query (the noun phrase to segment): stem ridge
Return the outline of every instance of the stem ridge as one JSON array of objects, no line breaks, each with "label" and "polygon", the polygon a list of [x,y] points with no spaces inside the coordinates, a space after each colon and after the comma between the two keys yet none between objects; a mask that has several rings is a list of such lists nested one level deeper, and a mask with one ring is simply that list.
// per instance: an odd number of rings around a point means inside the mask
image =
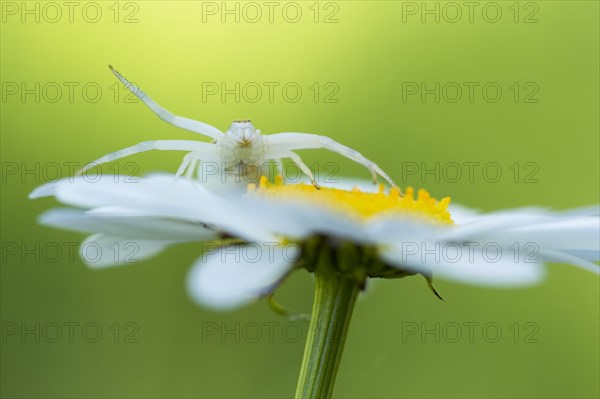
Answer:
[{"label": "stem ridge", "polygon": [[353,310],[360,291],[361,284],[354,278],[340,274],[328,261],[322,262],[328,256],[322,256],[314,272],[316,280],[315,292],[311,320],[295,396],[296,399],[325,399],[331,397],[345,342]]}]

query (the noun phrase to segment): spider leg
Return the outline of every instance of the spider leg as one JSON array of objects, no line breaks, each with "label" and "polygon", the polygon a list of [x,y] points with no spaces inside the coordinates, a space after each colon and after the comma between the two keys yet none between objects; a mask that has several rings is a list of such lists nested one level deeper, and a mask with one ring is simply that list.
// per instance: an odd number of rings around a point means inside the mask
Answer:
[{"label": "spider leg", "polygon": [[274,159],[274,160],[276,167],[276,173],[283,178],[284,178],[283,165],[283,160],[280,158],[276,159]]},{"label": "spider leg", "polygon": [[189,179],[193,178],[194,173],[197,167],[198,162],[202,159],[211,159],[207,154],[200,151],[194,151],[190,152],[184,156],[183,161],[176,173],[176,178],[178,178],[185,173],[185,176]]},{"label": "spider leg", "polygon": [[291,151],[278,151],[277,153],[273,153],[267,154],[268,159],[277,159],[280,163],[282,158],[290,158],[311,181],[315,188],[320,189],[319,185],[316,181],[312,172],[308,166],[304,163],[299,155]]},{"label": "spider leg", "polygon": [[195,161],[194,157],[193,159],[194,154],[192,151],[184,156],[182,163],[179,167],[176,173],[175,177],[178,178],[188,169],[188,174],[186,174],[186,177],[190,177],[188,175],[190,170],[193,170],[190,166],[193,161]]},{"label": "spider leg", "polygon": [[328,137],[314,134],[299,133],[291,132],[286,132],[265,136],[270,150],[275,152],[288,150],[313,149],[324,148],[337,153],[358,163],[368,168],[371,172],[375,183],[377,182],[377,175],[381,176],[394,187],[398,187],[387,173],[382,170],[379,166],[355,150],[341,144]]},{"label": "spider leg", "polygon": [[193,159],[190,165],[187,170],[186,175],[186,176],[188,179],[192,179],[195,171],[199,162],[199,159],[195,158],[196,159]]},{"label": "spider leg", "polygon": [[211,125],[198,121],[183,117],[177,116],[173,114],[159,105],[136,86],[130,82],[111,66],[109,64],[109,67],[112,72],[122,83],[161,119],[177,127],[187,130],[210,137],[216,140],[220,139],[225,134],[217,128]]},{"label": "spider leg", "polygon": [[187,140],[158,140],[154,141],[146,141],[130,147],[108,154],[84,166],[78,173],[93,165],[98,165],[109,162],[135,154],[152,150],[175,150],[192,152],[196,154],[202,154],[203,157],[210,159],[214,159],[218,156],[215,151],[216,146],[212,144],[202,142]]}]

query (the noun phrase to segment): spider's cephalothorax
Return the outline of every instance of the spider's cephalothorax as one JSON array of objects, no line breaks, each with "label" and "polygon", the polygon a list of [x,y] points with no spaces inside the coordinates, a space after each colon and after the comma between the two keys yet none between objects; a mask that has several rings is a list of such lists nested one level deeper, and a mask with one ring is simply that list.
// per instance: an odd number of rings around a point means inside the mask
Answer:
[{"label": "spider's cephalothorax", "polygon": [[[229,128],[221,138],[214,143],[217,147],[221,162],[212,169],[217,173],[212,172],[219,177],[222,183],[234,184],[239,183],[243,186],[249,183],[257,183],[260,177],[269,168],[265,168],[265,161],[264,156],[266,152],[264,139],[259,130],[254,127],[250,120],[238,120],[233,122]],[[208,178],[204,170],[199,169],[197,172],[199,177]]]},{"label": "spider's cephalothorax", "polygon": [[392,179],[377,165],[356,151],[337,142],[328,137],[319,135],[293,132],[277,133],[264,136],[253,125],[250,120],[235,120],[225,133],[213,126],[202,122],[174,115],[156,103],[136,86],[127,81],[119,72],[109,66],[114,75],[146,105],[165,121],[175,126],[212,138],[212,143],[187,140],[165,140],[147,141],[107,155],[97,160],[92,164],[100,164],[138,153],[151,150],[171,150],[188,151],[176,175],[184,174],[192,179],[195,174],[200,174],[202,164],[209,163],[216,166],[222,182],[229,182],[231,176],[244,183],[254,182],[259,179],[251,168],[260,168],[266,161],[274,161],[281,169],[281,160],[287,158],[297,165],[304,174],[309,177],[314,185],[319,187],[311,171],[293,150],[324,148],[338,153],[367,167],[371,172],[375,182],[378,174],[396,188]]},{"label": "spider's cephalothorax", "polygon": [[244,120],[242,121],[234,121],[222,138],[215,142],[220,148],[223,157],[235,157],[239,161],[247,163],[251,162],[255,162],[261,159],[264,152],[263,138],[260,131],[254,127],[250,120]]},{"label": "spider's cephalothorax", "polygon": [[231,139],[237,141],[240,146],[247,146],[253,142],[260,134],[260,130],[257,130],[251,122],[250,120],[235,120],[224,135]]}]

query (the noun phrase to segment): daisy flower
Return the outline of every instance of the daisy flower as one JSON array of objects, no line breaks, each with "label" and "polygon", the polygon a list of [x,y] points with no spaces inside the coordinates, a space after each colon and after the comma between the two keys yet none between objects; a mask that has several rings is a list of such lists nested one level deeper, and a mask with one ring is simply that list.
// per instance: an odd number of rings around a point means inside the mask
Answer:
[{"label": "daisy flower", "polygon": [[[104,177],[93,183],[80,176],[40,186],[30,194],[31,199],[51,196],[70,207],[51,210],[40,216],[41,224],[92,233],[81,245],[81,257],[90,266],[96,268],[145,259],[159,253],[174,243],[201,242],[203,253],[190,270],[187,280],[188,292],[197,303],[216,309],[232,309],[269,294],[294,270],[304,268],[316,275],[316,289],[310,329],[296,397],[330,397],[355,300],[370,278],[396,278],[419,274],[425,277],[430,286],[432,277],[488,286],[522,286],[537,283],[544,278],[547,261],[570,264],[598,274],[600,268],[594,262],[600,260],[600,222],[598,206],[558,212],[540,208],[524,208],[484,214],[450,204],[450,198],[434,199],[424,189],[417,192],[408,187],[403,197],[397,188],[361,189],[352,185],[316,188],[311,184],[283,184],[280,178],[273,184],[263,177],[258,185],[250,184],[247,193],[240,197],[221,197],[192,179],[175,179],[170,175],[151,175],[131,183],[125,178]],[[115,249],[133,248],[135,253]]]},{"label": "daisy flower", "polygon": [[[95,268],[132,263],[158,254],[173,244],[184,242],[204,242],[205,253],[192,268],[188,285],[193,298],[203,305],[215,308],[233,308],[261,296],[308,255],[307,246],[324,241],[331,249],[351,247],[368,252],[372,258],[364,277],[395,276],[399,273],[419,273],[469,283],[497,286],[529,285],[540,281],[545,275],[544,262],[567,263],[598,273],[599,266],[591,262],[599,260],[600,225],[597,206],[567,211],[555,212],[540,208],[523,208],[484,214],[458,206],[450,207],[450,197],[438,201],[421,189],[416,195],[410,186],[402,198],[394,187],[386,194],[381,186],[375,192],[361,181],[361,188],[345,183],[350,189],[323,187],[319,190],[308,184],[271,184],[263,177],[258,187],[251,184],[247,195],[241,198],[219,196],[193,180],[175,179],[170,175],[153,175],[130,183],[125,176],[116,179],[107,175],[93,182],[80,177],[49,183],[34,190],[29,198],[53,196],[59,201],[76,208],[59,208],[48,211],[39,218],[42,224],[79,231],[94,233],[82,243],[80,254],[88,265]],[[229,237],[239,239],[235,245],[263,245],[266,253],[269,245],[279,248],[277,261],[268,255],[255,260],[249,253],[226,262],[229,249],[207,243],[228,242]],[[243,276],[254,272],[264,274],[264,279],[249,281]],[[135,246],[130,253],[114,249]]]}]

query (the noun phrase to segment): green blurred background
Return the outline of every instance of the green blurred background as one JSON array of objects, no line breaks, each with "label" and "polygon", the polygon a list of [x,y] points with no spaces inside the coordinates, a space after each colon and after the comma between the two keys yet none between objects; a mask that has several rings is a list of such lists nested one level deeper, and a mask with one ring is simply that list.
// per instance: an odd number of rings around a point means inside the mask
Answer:
[{"label": "green blurred background", "polygon": [[[458,203],[486,210],[538,204],[560,209],[599,202],[598,1],[562,1],[477,3],[470,23],[467,6],[461,6],[462,17],[454,23],[456,9],[443,2],[348,1],[276,3],[271,23],[265,3],[146,1],[77,3],[70,23],[67,6],[60,5],[62,17],[43,3],[2,2],[1,63],[2,97],[1,134],[2,154],[1,389],[2,397],[271,398],[292,396],[303,351],[303,340],[295,337],[298,326],[272,313],[262,302],[228,314],[215,313],[193,305],[184,291],[185,272],[199,255],[198,244],[174,246],[157,258],[127,267],[93,271],[69,256],[68,246],[85,236],[38,226],[35,217],[55,204],[52,200],[28,201],[27,193],[59,172],[66,177],[69,161],[79,165],[143,140],[198,137],[163,123],[140,103],[131,103],[106,66],[110,63],[169,110],[225,129],[234,118],[250,118],[265,133],[294,130],[328,135],[372,157],[400,183],[426,187],[435,197],[449,195]],[[447,302],[437,301],[420,278],[373,282],[357,306],[335,391],[338,398],[594,398],[599,396],[599,277],[571,267],[550,264],[547,281],[532,288],[495,290],[439,281],[437,287]],[[472,180],[402,174],[404,166],[474,162],[499,164],[504,175],[492,184],[478,170]],[[290,308],[309,311],[312,298],[312,280],[306,273],[296,273],[279,292],[278,299]],[[156,170],[174,171],[181,161],[181,153],[159,152],[137,155],[138,174]],[[206,85],[256,82],[265,89],[257,102],[250,91],[237,102],[233,96],[206,95]],[[449,85],[437,104],[433,96],[406,95],[407,82],[434,84],[459,83],[465,90],[457,103]],[[335,161],[346,175],[368,176],[362,167],[325,151],[303,151],[307,164]],[[303,89],[298,102],[286,101],[280,88],[293,81]],[[498,102],[486,101],[480,88],[491,81],[503,90]],[[103,333],[96,343],[86,342],[81,326],[98,323]],[[486,322],[501,327],[501,337],[494,343],[481,331]],[[22,328],[33,328],[37,322],[42,330],[39,344],[32,333],[21,338]],[[442,335],[437,343],[433,334],[420,338],[422,328],[435,329],[437,322]],[[232,14],[221,21],[223,7],[241,12],[239,23]],[[279,83],[271,103],[264,81]],[[52,344],[54,322],[62,325],[62,338]],[[462,336],[456,343],[449,323],[462,325]],[[471,103],[464,82],[478,82]],[[66,323],[80,323],[70,343]],[[469,343],[467,323],[480,323]],[[39,7],[39,22],[22,7],[34,8]],[[422,13],[424,7],[439,9],[440,17]],[[534,183],[525,180],[532,168],[536,166]],[[420,332],[407,337],[406,328],[416,326]],[[303,12],[298,22],[292,23],[298,8]],[[220,329],[216,335],[207,334],[207,327]],[[255,23],[256,4],[263,16]],[[514,162],[521,172],[515,183]],[[240,333],[221,334],[239,326]],[[125,343],[128,332],[137,342]],[[493,23],[498,7],[503,14]]]}]

